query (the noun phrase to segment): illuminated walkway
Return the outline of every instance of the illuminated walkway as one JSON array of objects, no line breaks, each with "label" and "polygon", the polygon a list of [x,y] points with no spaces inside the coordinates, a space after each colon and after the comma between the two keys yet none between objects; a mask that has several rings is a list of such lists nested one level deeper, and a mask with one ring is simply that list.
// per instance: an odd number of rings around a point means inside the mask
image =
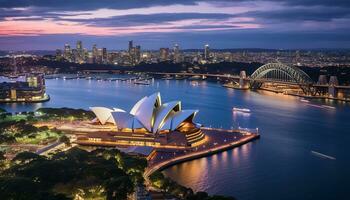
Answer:
[{"label": "illuminated walkway", "polygon": [[202,128],[203,132],[205,132],[207,138],[207,142],[199,146],[193,148],[189,148],[185,150],[173,149],[157,149],[155,156],[148,161],[148,166],[145,171],[144,176],[146,180],[147,185],[151,185],[148,179],[151,174],[159,170],[162,170],[170,166],[187,161],[203,157],[220,152],[239,146],[259,138],[260,136],[259,134],[241,130],[230,130],[207,128]]}]

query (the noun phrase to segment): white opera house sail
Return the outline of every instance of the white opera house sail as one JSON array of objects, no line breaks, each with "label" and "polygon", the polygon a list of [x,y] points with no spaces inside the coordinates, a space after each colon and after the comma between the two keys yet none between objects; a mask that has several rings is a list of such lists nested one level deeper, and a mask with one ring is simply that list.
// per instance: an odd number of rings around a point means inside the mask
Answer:
[{"label": "white opera house sail", "polygon": [[198,111],[199,110],[182,110],[181,103],[180,101],[174,101],[166,103],[162,103],[160,93],[158,92],[149,96],[145,96],[134,105],[130,112],[127,112],[121,109],[117,108],[112,109],[103,107],[92,107],[90,108],[96,116],[95,120],[102,124],[110,123],[116,125],[118,130],[130,130],[143,129],[145,132],[154,134],[173,131],[182,128],[186,131],[186,127],[197,126],[192,122]]}]

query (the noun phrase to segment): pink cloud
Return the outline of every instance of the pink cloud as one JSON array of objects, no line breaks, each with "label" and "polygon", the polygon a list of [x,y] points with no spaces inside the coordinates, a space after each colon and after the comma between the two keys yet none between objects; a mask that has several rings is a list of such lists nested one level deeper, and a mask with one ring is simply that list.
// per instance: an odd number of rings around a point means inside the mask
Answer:
[{"label": "pink cloud", "polygon": [[[0,22],[0,36],[32,36],[54,34],[76,34],[100,36],[124,35],[140,33],[157,32],[174,32],[197,31],[211,31],[220,30],[243,29],[261,28],[261,25],[250,22],[254,19],[243,18],[245,19],[236,18],[238,19],[233,18],[228,20],[219,22],[214,20],[200,19],[179,20],[160,24],[150,24],[126,27],[103,27],[91,26],[75,22],[65,21],[41,20],[18,20],[14,21],[10,20]],[[201,26],[205,26],[205,28],[201,28]],[[224,26],[221,28],[217,26]]]}]

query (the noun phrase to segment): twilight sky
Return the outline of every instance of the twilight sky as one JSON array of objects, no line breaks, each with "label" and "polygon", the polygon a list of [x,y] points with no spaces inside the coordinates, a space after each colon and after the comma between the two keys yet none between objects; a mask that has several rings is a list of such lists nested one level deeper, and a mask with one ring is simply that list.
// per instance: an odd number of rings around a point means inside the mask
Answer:
[{"label": "twilight sky", "polygon": [[95,43],[100,47],[106,47],[110,49],[127,49],[127,40],[134,40],[134,43],[141,45],[143,49],[157,49],[161,47],[170,47],[177,43],[183,48],[201,48],[207,43],[213,48],[350,48],[350,0],[223,0],[219,1],[209,0],[0,0],[0,50],[49,50],[63,47],[64,43],[69,43],[74,47],[77,40],[82,40],[84,47],[89,48]]}]

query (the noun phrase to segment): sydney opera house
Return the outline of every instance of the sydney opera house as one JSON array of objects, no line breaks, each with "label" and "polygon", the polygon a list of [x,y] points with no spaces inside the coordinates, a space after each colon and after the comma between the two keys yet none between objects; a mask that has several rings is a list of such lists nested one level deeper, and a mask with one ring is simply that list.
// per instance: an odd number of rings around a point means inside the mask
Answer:
[{"label": "sydney opera house", "polygon": [[173,101],[165,103],[162,103],[160,94],[159,92],[149,96],[145,96],[135,104],[129,112],[119,108],[93,107],[90,108],[96,117],[93,121],[94,124],[105,125],[110,125],[114,126],[116,131],[110,133],[108,138],[99,137],[98,133],[94,133],[94,137],[88,139],[100,142],[131,145],[157,146],[164,145],[177,145],[181,144],[185,146],[194,146],[204,140],[205,140],[205,136],[201,130],[199,124],[193,122],[198,110],[183,110],[180,101]]}]

